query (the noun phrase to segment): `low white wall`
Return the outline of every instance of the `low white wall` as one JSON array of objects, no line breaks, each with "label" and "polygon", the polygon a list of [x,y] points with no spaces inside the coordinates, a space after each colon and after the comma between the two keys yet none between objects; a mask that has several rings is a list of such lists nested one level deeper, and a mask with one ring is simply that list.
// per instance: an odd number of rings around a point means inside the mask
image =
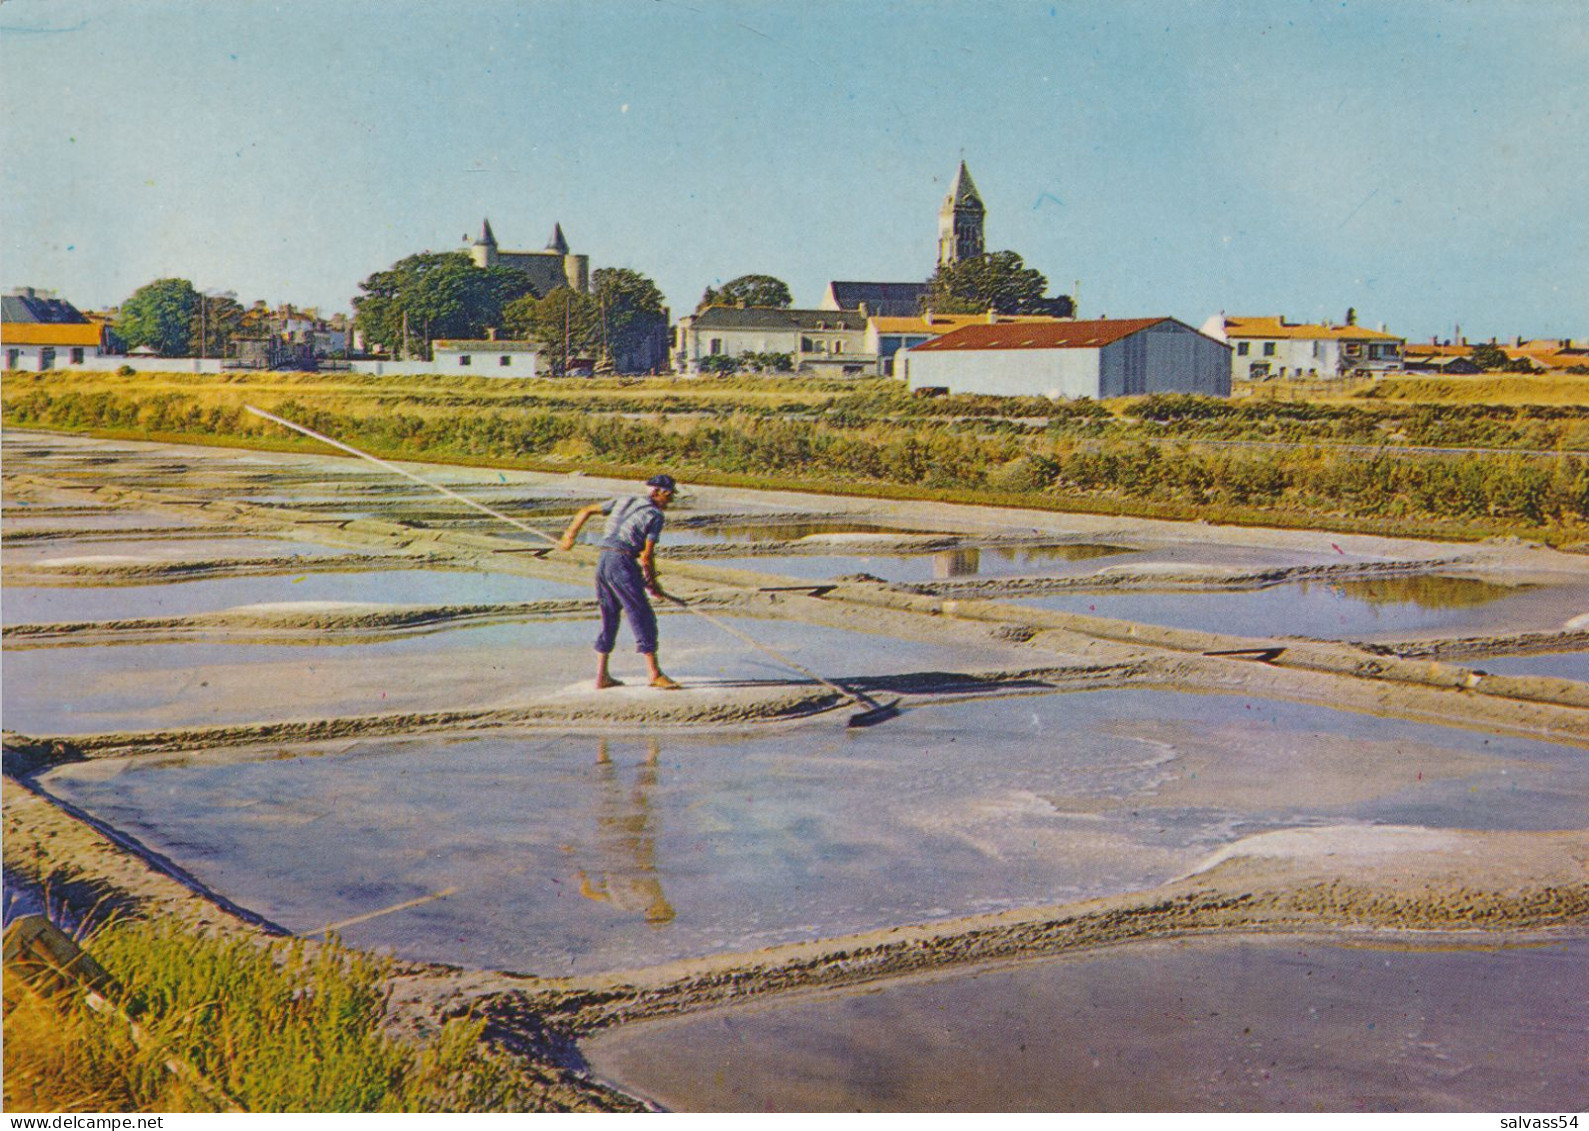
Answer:
[{"label": "low white wall", "polygon": [[115,372],[125,367],[137,373],[222,373],[223,360],[217,359],[109,356],[87,358],[78,363],[62,364],[58,358],[54,369],[61,370],[100,372]]},{"label": "low white wall", "polygon": [[357,359],[346,362],[349,371],[357,373],[381,376],[405,376],[438,375],[442,372],[437,362],[425,360],[402,361],[378,359]]}]

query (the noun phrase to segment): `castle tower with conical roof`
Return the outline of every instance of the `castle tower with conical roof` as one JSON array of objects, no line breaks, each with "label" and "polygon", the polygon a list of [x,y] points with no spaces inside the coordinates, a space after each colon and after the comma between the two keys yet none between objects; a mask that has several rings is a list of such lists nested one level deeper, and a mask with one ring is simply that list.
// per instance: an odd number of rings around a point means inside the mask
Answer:
[{"label": "castle tower with conical roof", "polygon": [[560,223],[556,223],[545,249],[541,251],[504,251],[499,248],[489,221],[485,220],[479,237],[470,244],[468,249],[473,263],[480,268],[505,267],[517,270],[528,277],[537,295],[544,296],[554,289],[565,286],[580,292],[588,293],[590,288],[589,256],[572,253]]},{"label": "castle tower with conical roof", "polygon": [[483,223],[481,235],[473,243],[470,248],[471,259],[478,268],[489,268],[497,265],[498,246],[487,218]]},{"label": "castle tower with conical roof", "polygon": [[982,255],[984,251],[984,230],[985,208],[963,159],[954,182],[940,209],[939,224],[938,264],[942,266]]}]

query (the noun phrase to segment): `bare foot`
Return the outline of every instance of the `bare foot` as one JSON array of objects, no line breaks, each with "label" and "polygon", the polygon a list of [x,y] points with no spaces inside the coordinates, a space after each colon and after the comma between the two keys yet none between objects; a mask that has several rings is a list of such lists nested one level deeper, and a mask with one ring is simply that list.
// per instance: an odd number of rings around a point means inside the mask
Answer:
[{"label": "bare foot", "polygon": [[623,682],[609,676],[597,680],[596,685],[596,690],[601,690],[616,687],[624,686]]},{"label": "bare foot", "polygon": [[659,674],[650,680],[649,686],[653,688],[665,690],[681,690],[683,686],[664,674]]}]

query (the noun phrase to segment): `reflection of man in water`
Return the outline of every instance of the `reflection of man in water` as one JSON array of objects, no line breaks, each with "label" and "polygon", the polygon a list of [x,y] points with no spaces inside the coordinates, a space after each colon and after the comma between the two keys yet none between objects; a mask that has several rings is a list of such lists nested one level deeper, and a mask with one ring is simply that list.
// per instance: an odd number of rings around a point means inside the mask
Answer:
[{"label": "reflection of man in water", "polygon": [[650,810],[650,795],[656,786],[660,746],[654,739],[648,743],[648,754],[637,771],[634,788],[626,798],[609,755],[607,740],[598,743],[597,771],[600,790],[597,802],[597,833],[595,851],[601,862],[600,879],[593,880],[582,868],[577,872],[580,894],[623,911],[643,912],[646,921],[656,927],[674,920],[676,912],[666,898],[655,870],[656,822]]},{"label": "reflection of man in water", "polygon": [[584,523],[598,513],[608,516],[596,572],[596,590],[601,613],[601,627],[595,645],[598,661],[595,685],[598,690],[622,685],[607,670],[621,618],[626,613],[640,653],[646,662],[650,686],[668,691],[681,686],[661,671],[657,661],[657,620],[646,593],[663,596],[655,572],[654,551],[665,521],[663,512],[677,493],[673,477],[662,473],[647,481],[648,495],[614,499],[579,510],[559,542],[560,549],[571,550]]}]

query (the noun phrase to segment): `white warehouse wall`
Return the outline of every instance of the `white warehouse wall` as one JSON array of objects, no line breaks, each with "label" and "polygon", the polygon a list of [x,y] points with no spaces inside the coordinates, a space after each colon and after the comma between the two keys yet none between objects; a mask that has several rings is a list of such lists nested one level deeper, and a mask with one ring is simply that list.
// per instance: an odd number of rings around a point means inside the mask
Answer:
[{"label": "white warehouse wall", "polygon": [[1096,347],[1042,350],[1033,349],[901,352],[909,389],[929,387],[947,388],[950,393],[962,393],[1059,398],[1099,397],[1099,351]]}]

